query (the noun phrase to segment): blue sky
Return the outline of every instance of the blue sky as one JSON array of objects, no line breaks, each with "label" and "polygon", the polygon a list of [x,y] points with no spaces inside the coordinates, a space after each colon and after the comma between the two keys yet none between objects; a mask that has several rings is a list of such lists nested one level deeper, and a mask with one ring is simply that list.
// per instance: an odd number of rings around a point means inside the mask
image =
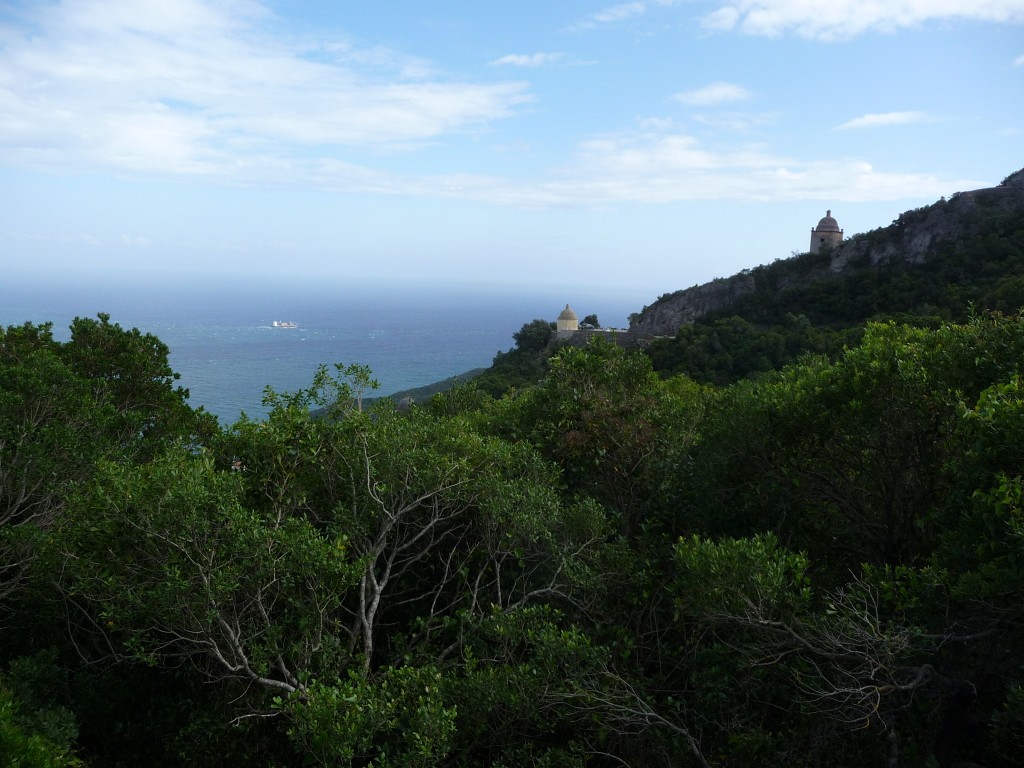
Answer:
[{"label": "blue sky", "polygon": [[638,0],[617,4],[578,0],[494,2],[256,0],[0,0],[0,262],[48,277],[86,272],[128,277],[163,271],[187,276],[226,273],[367,281],[456,281],[511,289],[539,283],[649,298],[807,249],[810,228],[830,209],[848,235],[886,225],[900,213],[960,190],[992,185],[1024,165],[1024,0]]}]

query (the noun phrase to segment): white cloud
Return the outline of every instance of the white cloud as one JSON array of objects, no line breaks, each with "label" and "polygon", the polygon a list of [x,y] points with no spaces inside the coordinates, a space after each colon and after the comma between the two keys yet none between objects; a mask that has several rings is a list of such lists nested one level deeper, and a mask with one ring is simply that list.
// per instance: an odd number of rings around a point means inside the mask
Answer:
[{"label": "white cloud", "polygon": [[640,128],[646,131],[654,131],[667,132],[673,129],[675,123],[671,118],[648,117],[650,118],[639,118],[638,121]]},{"label": "white cloud", "polygon": [[1018,67],[1024,66],[1024,54],[1016,58],[1013,63],[1013,66]]},{"label": "white cloud", "polygon": [[703,23],[706,28],[719,31],[738,30],[748,34],[772,37],[787,34],[822,40],[846,39],[870,30],[887,32],[932,21],[966,20],[999,23],[1024,23],[1024,0],[723,0],[719,0],[721,7],[703,17]]},{"label": "white cloud", "polygon": [[177,175],[201,175],[240,182],[272,175],[287,177],[291,169],[310,163],[308,155],[330,156],[350,147],[402,148],[451,133],[472,130],[507,116],[530,97],[522,82],[480,83],[442,80],[421,63],[382,48],[361,49],[340,39],[294,39],[279,35],[269,10],[252,0],[175,0],[68,0],[26,10],[26,27],[0,26],[0,162],[10,165]]},{"label": "white cloud", "polygon": [[715,82],[697,89],[676,94],[673,98],[685,105],[706,107],[746,100],[751,97],[751,93],[741,86],[724,82]]},{"label": "white cloud", "polygon": [[950,180],[923,173],[893,173],[876,169],[868,162],[857,159],[802,159],[776,154],[762,144],[746,143],[733,146],[710,146],[659,121],[645,121],[640,131],[593,137],[580,143],[573,162],[544,179],[527,182],[466,174],[428,178],[390,180],[395,192],[469,199],[524,208],[539,208],[556,206],[593,207],[624,203],[657,204],[691,201],[732,200],[749,202],[823,200],[854,202],[890,201],[948,194],[952,190],[977,188],[985,184],[975,179]]},{"label": "white cloud", "polygon": [[[636,132],[593,137],[580,144],[573,162],[529,181],[477,174],[419,175],[368,167],[357,160],[357,151],[393,152],[479,128],[511,114],[531,96],[523,82],[480,83],[443,80],[428,65],[384,48],[363,48],[345,40],[281,38],[267,9],[249,0],[124,0],[66,0],[57,4],[31,7],[31,29],[0,25],[0,163],[8,166],[208,179],[226,184],[287,183],[328,191],[468,199],[513,206],[576,205],[725,199],[748,200],[807,199],[888,200],[944,193],[973,185],[926,175],[885,173],[858,159],[832,161],[780,156],[759,144],[707,145],[664,119],[644,120]],[[714,83],[676,96],[682,103],[712,108],[750,98],[748,90],[730,83]],[[503,62],[514,67],[543,62],[558,54],[538,53]],[[669,1],[639,3],[646,9]],[[136,237],[123,243],[143,246]]]},{"label": "white cloud", "polygon": [[947,194],[949,190],[974,188],[976,181],[941,181],[927,174],[889,173],[877,170],[869,163],[855,159],[819,160],[781,156],[762,145],[750,143],[727,147],[706,146],[692,136],[678,133],[641,132],[636,134],[603,137],[582,144],[575,165],[568,171],[576,180],[563,188],[604,201],[665,202],[724,199],[756,201],[780,200],[833,199],[848,201],[872,201]]},{"label": "white cloud", "polygon": [[[941,178],[927,173],[895,173],[877,169],[871,163],[857,158],[835,159],[800,158],[778,154],[762,143],[747,142],[708,145],[697,137],[682,132],[668,120],[644,120],[637,131],[595,136],[579,143],[573,161],[532,179],[470,173],[419,175],[371,169],[332,159],[317,158],[288,166],[287,181],[309,188],[363,194],[464,200],[525,209],[560,207],[590,208],[620,204],[659,204],[692,201],[734,200],[747,202],[821,200],[856,202],[891,201],[949,194],[951,190],[984,187],[984,181]],[[253,169],[252,173],[285,178],[279,168]]]},{"label": "white cloud", "polygon": [[709,114],[697,114],[692,117],[694,121],[718,131],[743,134],[756,132],[778,121],[777,113],[766,113],[754,114],[731,111],[717,111]]},{"label": "white cloud", "polygon": [[895,112],[867,114],[850,120],[840,125],[836,126],[835,130],[842,130],[881,127],[885,126],[917,124],[931,122],[932,118],[927,113],[916,111],[899,111]]},{"label": "white cloud", "polygon": [[148,248],[153,243],[150,239],[144,236],[130,236],[125,234],[120,236],[120,241],[123,245],[140,248]]},{"label": "white cloud", "polygon": [[647,8],[647,2],[629,2],[609,7],[594,14],[592,18],[597,22],[606,23],[611,23],[628,19],[645,13]]},{"label": "white cloud", "polygon": [[593,14],[584,20],[574,25],[573,29],[590,29],[600,25],[611,24],[625,21],[645,15],[651,7],[675,5],[679,0],[634,0],[634,1],[622,3],[607,7]]},{"label": "white cloud", "polygon": [[555,52],[539,52],[532,54],[510,54],[490,62],[491,66],[537,67],[556,62],[562,58],[564,54]]}]

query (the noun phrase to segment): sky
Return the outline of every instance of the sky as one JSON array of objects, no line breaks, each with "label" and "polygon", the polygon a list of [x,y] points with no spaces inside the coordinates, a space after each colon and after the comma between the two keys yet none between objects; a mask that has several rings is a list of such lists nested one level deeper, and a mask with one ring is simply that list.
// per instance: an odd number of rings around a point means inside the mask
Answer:
[{"label": "sky", "polygon": [[847,236],[887,225],[901,213],[962,190],[992,186],[1024,165],[1024,0],[634,0],[617,4],[579,0],[379,0],[372,2],[304,0],[0,0],[0,267],[44,280],[95,274],[112,280],[173,274],[191,279],[239,274],[264,278],[462,284],[514,291],[538,284],[650,298],[804,251],[817,221],[830,209]]}]

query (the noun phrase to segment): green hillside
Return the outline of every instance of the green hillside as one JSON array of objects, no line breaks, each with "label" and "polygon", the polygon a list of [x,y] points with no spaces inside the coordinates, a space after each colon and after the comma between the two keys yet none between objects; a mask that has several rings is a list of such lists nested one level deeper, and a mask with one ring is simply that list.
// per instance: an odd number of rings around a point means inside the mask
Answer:
[{"label": "green hillside", "polygon": [[[1020,187],[1022,173],[1012,175],[1001,189],[985,190],[904,213],[890,225],[853,238],[835,251],[800,255],[748,270],[755,290],[679,329],[675,338],[658,338],[647,349],[657,371],[667,374],[684,373],[699,381],[722,384],[781,367],[808,352],[832,355],[859,339],[866,321],[894,320],[930,328],[943,321],[964,321],[970,313],[993,310],[1011,314],[1024,305],[1024,187]],[[908,253],[908,233],[928,237],[928,247],[917,253]]]},{"label": "green hillside", "polygon": [[[642,349],[662,377],[684,374],[700,383],[722,385],[780,369],[807,354],[822,354],[833,359],[862,338],[867,321],[892,321],[930,329],[946,321],[964,321],[973,313],[992,311],[1013,314],[1024,305],[1024,171],[1010,175],[1000,187],[961,194],[900,215],[892,224],[851,238],[838,248],[817,254],[802,254],[750,269],[724,282],[742,281],[749,288],[691,323],[676,322],[669,333],[651,339],[641,331],[645,315],[666,305],[686,304],[688,290],[666,294],[637,315],[640,327],[623,341]],[[547,370],[547,360],[560,349],[546,320],[532,320],[515,333],[516,346],[496,356],[491,366],[474,377],[478,389],[494,395],[535,384]]]}]

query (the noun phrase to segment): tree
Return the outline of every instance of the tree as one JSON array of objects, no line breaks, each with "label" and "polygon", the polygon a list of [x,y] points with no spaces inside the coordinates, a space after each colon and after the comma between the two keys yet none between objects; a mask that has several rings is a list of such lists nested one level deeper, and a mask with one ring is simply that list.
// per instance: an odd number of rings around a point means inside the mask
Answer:
[{"label": "tree", "polygon": [[25,705],[6,685],[3,676],[0,676],[0,752],[6,765],[17,766],[21,768],[83,768],[86,764],[75,757],[69,745],[57,742],[47,734],[33,727],[25,712]]},{"label": "tree", "polygon": [[597,337],[584,348],[566,347],[550,360],[550,371],[538,387],[511,402],[504,412],[495,411],[491,418],[492,430],[506,437],[527,436],[544,455],[559,465],[571,492],[586,494],[616,512],[626,536],[634,535],[662,489],[659,468],[686,449],[695,416],[696,387],[689,389],[680,378],[671,385],[663,384],[653,372],[648,359],[641,354],[628,351]]},{"label": "tree", "polygon": [[216,418],[200,410],[194,411],[187,405],[188,391],[173,384],[181,377],[169,367],[167,346],[152,334],[143,333],[136,328],[125,330],[119,324],[111,323],[109,315],[100,312],[97,320],[76,317],[71,326],[71,340],[60,348],[62,357],[75,374],[91,383],[94,395],[98,401],[112,406],[119,417],[112,425],[124,447],[140,450],[160,439],[187,435],[201,441],[213,433]]},{"label": "tree", "polygon": [[[793,730],[770,713],[787,711],[777,692],[800,705],[819,735],[840,731],[848,756],[830,756],[829,763],[849,762],[866,753],[884,752],[890,765],[920,761],[932,753],[941,765],[961,760],[985,764],[1012,764],[1006,744],[1014,743],[1018,701],[1005,683],[1020,675],[1019,606],[1006,599],[1021,589],[1016,521],[1020,503],[1020,368],[1024,328],[1020,318],[980,316],[965,324],[926,329],[882,325],[869,327],[863,344],[834,362],[811,359],[764,380],[732,386],[713,398],[688,470],[692,507],[706,531],[736,539],[688,542],[676,551],[690,576],[677,586],[681,613],[711,624],[716,642],[693,651],[701,670],[726,670],[708,689],[742,678],[750,697],[741,702],[724,695],[720,716],[744,712],[736,730],[750,738],[750,747],[773,753],[761,762],[782,762],[773,733]],[[750,574],[774,574],[789,607],[782,611],[765,585],[749,582]],[[1010,724],[1009,739],[992,747],[980,733]],[[819,587],[799,603],[796,587],[812,574]],[[884,726],[885,739],[852,728],[866,723]],[[778,709],[761,710],[758,701]]]},{"label": "tree", "polygon": [[529,353],[539,353],[547,346],[553,334],[554,329],[549,321],[537,319],[523,325],[521,329],[512,335],[516,342],[516,347],[519,351]]},{"label": "tree", "polygon": [[[734,746],[758,747],[762,761],[775,765],[791,759],[789,752],[810,756],[811,763],[839,764],[869,752],[887,755],[886,765],[896,767],[902,751],[928,750],[935,731],[924,723],[933,722],[942,696],[957,693],[970,686],[961,679],[952,679],[937,668],[937,653],[942,644],[963,641],[951,632],[931,635],[896,614],[892,598],[883,593],[894,583],[869,572],[838,588],[816,593],[811,588],[808,557],[783,549],[772,534],[743,539],[708,540],[697,537],[681,540],[675,549],[679,569],[673,586],[681,615],[698,621],[696,657],[725,675],[697,673],[696,681],[711,684],[697,695],[709,700],[720,698],[731,713],[723,711],[713,720],[726,734]],[[745,690],[743,697],[723,693],[718,686],[740,683]],[[784,730],[788,743],[774,744],[769,732]]]},{"label": "tree", "polygon": [[[554,471],[529,448],[476,434],[460,418],[438,419],[418,410],[403,416],[385,408],[368,414],[348,407],[314,419],[309,405],[333,401],[324,393],[333,387],[341,403],[350,400],[350,386],[318,377],[312,390],[283,396],[267,393],[273,406],[266,422],[239,421],[209,452],[176,446],[142,466],[107,465],[79,502],[66,531],[65,588],[70,599],[106,638],[92,642],[160,666],[180,659],[215,680],[251,684],[241,714],[287,714],[296,744],[328,763],[351,761],[370,753],[381,763],[441,759],[453,702],[438,695],[451,689],[430,681],[458,673],[467,641],[482,621],[548,604],[585,611],[596,549],[607,533],[600,511],[588,504],[562,505],[553,489]],[[317,730],[326,719],[344,725],[341,741],[323,742]],[[353,696],[364,706],[359,717],[346,713]],[[406,730],[403,748],[396,747],[395,734]]]},{"label": "tree", "polygon": [[237,678],[268,689],[290,693],[304,689],[303,677],[314,663],[327,663],[341,653],[329,622],[345,590],[356,579],[355,568],[338,550],[337,544],[300,517],[267,518],[241,505],[241,481],[237,474],[217,470],[210,456],[196,456],[177,448],[143,466],[107,465],[77,506],[76,520],[67,527],[68,561],[65,589],[113,643],[122,644],[119,653],[152,663],[165,663],[170,657],[188,660],[213,679]]},{"label": "tree", "polygon": [[507,352],[498,352],[494,359],[491,367],[475,378],[474,382],[478,388],[494,397],[498,397],[513,388],[528,387],[537,383],[543,376],[546,370],[546,360],[551,353],[554,324],[538,319],[524,325],[513,335],[517,345]]},{"label": "tree", "polygon": [[87,384],[61,361],[59,344],[53,340],[49,325],[37,326],[27,324],[0,330],[0,600],[23,586],[30,566],[37,554],[40,535],[55,524],[71,491],[91,474],[95,461],[114,447],[100,438],[114,413],[96,402]]},{"label": "tree", "polygon": [[188,408],[185,390],[173,388],[174,375],[167,362],[167,348],[154,337],[110,324],[108,315],[99,315],[99,321],[76,319],[71,327],[72,339],[64,344],[54,340],[50,324],[37,326],[29,323],[0,330],[0,598],[16,589],[24,580],[30,562],[35,558],[41,533],[53,527],[65,507],[67,496],[91,475],[100,459],[118,462],[145,458],[158,442],[179,437],[198,442],[213,433],[214,417]]},{"label": "tree", "polygon": [[932,330],[886,324],[870,325],[861,346],[847,350],[834,364],[820,358],[809,359],[761,381],[728,387],[717,398],[690,468],[691,498],[712,531],[741,536],[775,528],[793,544],[828,562],[839,580],[862,563],[905,565],[923,562],[936,546],[943,499],[952,479],[946,472],[962,397],[974,397],[1019,360],[1024,339],[1019,320],[981,318],[965,326],[948,325]]}]

